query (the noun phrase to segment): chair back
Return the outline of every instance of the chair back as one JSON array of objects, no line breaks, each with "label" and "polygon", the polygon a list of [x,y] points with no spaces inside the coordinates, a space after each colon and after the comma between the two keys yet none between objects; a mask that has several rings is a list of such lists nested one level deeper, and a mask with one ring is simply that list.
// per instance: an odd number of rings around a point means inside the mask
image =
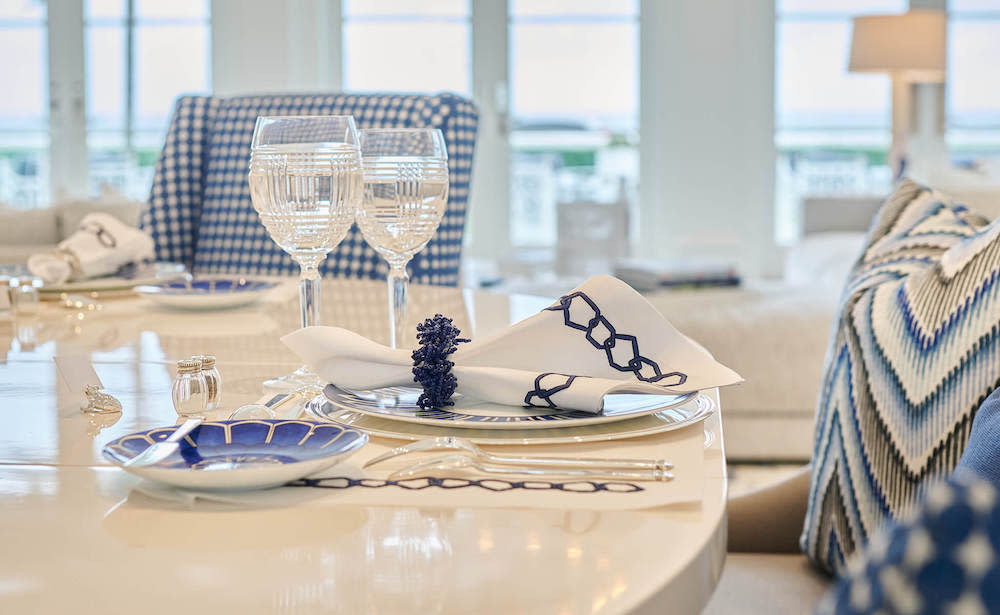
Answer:
[{"label": "chair back", "polygon": [[[441,129],[447,145],[450,188],[447,208],[439,229],[426,248],[414,257],[408,269],[415,282],[445,285],[457,285],[478,115],[474,105],[464,98],[445,93],[436,95],[382,94],[277,95],[230,97],[187,96],[178,99],[162,153],[157,163],[149,205],[141,216],[140,225],[154,237],[157,259],[184,263],[195,273],[243,273],[253,275],[285,275],[299,272],[293,260],[270,239],[251,204],[247,176],[252,138],[257,116],[302,115],[353,115],[359,129],[373,127],[431,127]],[[322,276],[377,279],[386,275],[387,263],[365,242],[356,224],[320,267]]]}]

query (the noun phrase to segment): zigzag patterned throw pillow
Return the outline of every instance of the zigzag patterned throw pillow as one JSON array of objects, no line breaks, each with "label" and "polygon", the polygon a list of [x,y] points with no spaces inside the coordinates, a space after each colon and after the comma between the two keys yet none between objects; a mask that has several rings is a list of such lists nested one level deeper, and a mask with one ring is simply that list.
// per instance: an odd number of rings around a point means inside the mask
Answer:
[{"label": "zigzag patterned throw pillow", "polygon": [[962,453],[976,409],[1000,381],[1000,221],[987,227],[987,221],[935,192],[907,181],[884,203],[869,232],[865,249],[849,276],[829,347],[818,404],[808,509],[801,540],[802,549],[815,564],[831,572],[843,571],[845,557],[866,544],[871,535],[890,521],[910,514],[928,486],[951,473]]}]

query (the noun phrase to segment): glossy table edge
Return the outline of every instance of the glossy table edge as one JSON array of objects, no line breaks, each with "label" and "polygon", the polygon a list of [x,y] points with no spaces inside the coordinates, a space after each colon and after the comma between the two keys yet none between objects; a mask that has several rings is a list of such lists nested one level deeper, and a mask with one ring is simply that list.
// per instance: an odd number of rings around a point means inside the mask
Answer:
[{"label": "glossy table edge", "polygon": [[[720,410],[710,417],[704,429],[714,433],[714,440],[706,452],[704,472],[706,482],[702,501],[696,504],[671,506],[660,509],[633,511],[637,514],[651,514],[665,517],[684,516],[685,512],[695,511],[704,516],[698,521],[699,541],[696,547],[687,549],[687,560],[674,565],[665,566],[662,574],[651,574],[644,578],[632,577],[630,581],[630,591],[612,606],[594,611],[596,613],[662,613],[668,604],[670,613],[700,613],[710,600],[720,579],[726,552],[726,500],[728,485],[725,470]],[[59,473],[74,469],[90,469],[103,472],[121,472],[121,470],[106,466],[44,466],[29,464],[2,464],[0,474],[6,468],[36,468],[45,467],[52,472]],[[509,509],[513,514],[533,516],[541,511]],[[660,535],[660,542],[669,549],[670,535]],[[413,505],[380,507],[391,510],[411,509]],[[454,509],[453,511],[476,514],[475,509]],[[425,510],[438,510],[428,506]]]},{"label": "glossy table edge", "polygon": [[[728,498],[728,479],[720,403],[718,389],[713,389],[710,394],[715,402],[717,411],[706,420],[712,422],[712,428],[718,437],[706,451],[705,470],[706,485],[701,506],[704,513],[714,515],[712,531],[704,536],[702,544],[678,572],[665,581],[660,587],[648,589],[644,595],[640,592],[633,594],[633,603],[622,611],[634,615],[649,615],[664,613],[664,605],[670,605],[669,613],[701,613],[714,593],[722,574],[727,552],[728,530],[727,504]],[[721,471],[717,476],[711,475],[711,466],[718,462]],[[713,504],[711,513],[705,510],[707,504]],[[715,493],[714,502],[708,500]]]}]

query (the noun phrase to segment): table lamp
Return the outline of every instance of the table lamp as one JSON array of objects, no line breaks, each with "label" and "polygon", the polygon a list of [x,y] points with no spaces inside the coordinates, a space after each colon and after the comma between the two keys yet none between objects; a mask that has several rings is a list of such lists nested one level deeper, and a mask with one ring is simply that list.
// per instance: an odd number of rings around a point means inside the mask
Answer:
[{"label": "table lamp", "polygon": [[911,85],[915,83],[943,83],[945,78],[947,21],[944,11],[930,10],[911,10],[905,14],[860,16],[853,19],[853,31],[848,71],[853,72],[888,73],[892,80],[892,148],[890,152],[890,161],[895,177],[902,174],[906,156],[906,137],[910,129]]}]

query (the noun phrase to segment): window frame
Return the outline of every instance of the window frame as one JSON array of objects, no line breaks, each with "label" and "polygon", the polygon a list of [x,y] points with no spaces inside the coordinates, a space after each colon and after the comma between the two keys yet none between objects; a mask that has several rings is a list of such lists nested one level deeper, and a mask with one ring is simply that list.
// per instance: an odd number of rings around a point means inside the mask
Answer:
[{"label": "window frame", "polygon": [[[102,129],[93,132],[91,126],[92,117],[88,108],[85,120],[86,147],[88,172],[86,193],[88,197],[102,188],[93,184],[95,178],[91,177],[92,155],[106,148],[91,147],[90,138],[93,133],[106,136],[120,135],[122,144],[121,150],[125,164],[122,170],[126,174],[131,174],[149,166],[139,164],[145,149],[140,146],[141,136],[149,130],[139,123],[137,102],[139,94],[137,74],[136,41],[138,29],[149,25],[164,26],[177,25],[206,27],[208,34],[208,44],[205,71],[210,90],[212,81],[211,31],[212,17],[211,2],[205,0],[206,12],[204,18],[188,17],[164,17],[156,18],[142,17],[137,10],[136,0],[122,0],[123,12],[120,17],[89,17],[83,12],[83,36],[85,46],[88,28],[97,26],[122,28],[124,39],[123,52],[122,97],[122,124],[120,129]],[[125,195],[143,199],[149,196],[144,194]],[[89,75],[85,75],[85,89],[90,85]],[[107,148],[111,152],[118,148]]]},{"label": "window frame", "polygon": [[948,35],[948,59],[947,78],[944,85],[946,90],[943,96],[944,114],[944,137],[952,160],[961,163],[975,163],[975,155],[1000,156],[1000,105],[996,119],[987,123],[963,122],[954,115],[952,110],[951,89],[954,83],[952,63],[954,59],[950,48],[954,26],[959,22],[963,21],[975,23],[994,22],[1000,32],[1000,5],[994,8],[968,9],[955,9],[950,2],[947,9]]}]

